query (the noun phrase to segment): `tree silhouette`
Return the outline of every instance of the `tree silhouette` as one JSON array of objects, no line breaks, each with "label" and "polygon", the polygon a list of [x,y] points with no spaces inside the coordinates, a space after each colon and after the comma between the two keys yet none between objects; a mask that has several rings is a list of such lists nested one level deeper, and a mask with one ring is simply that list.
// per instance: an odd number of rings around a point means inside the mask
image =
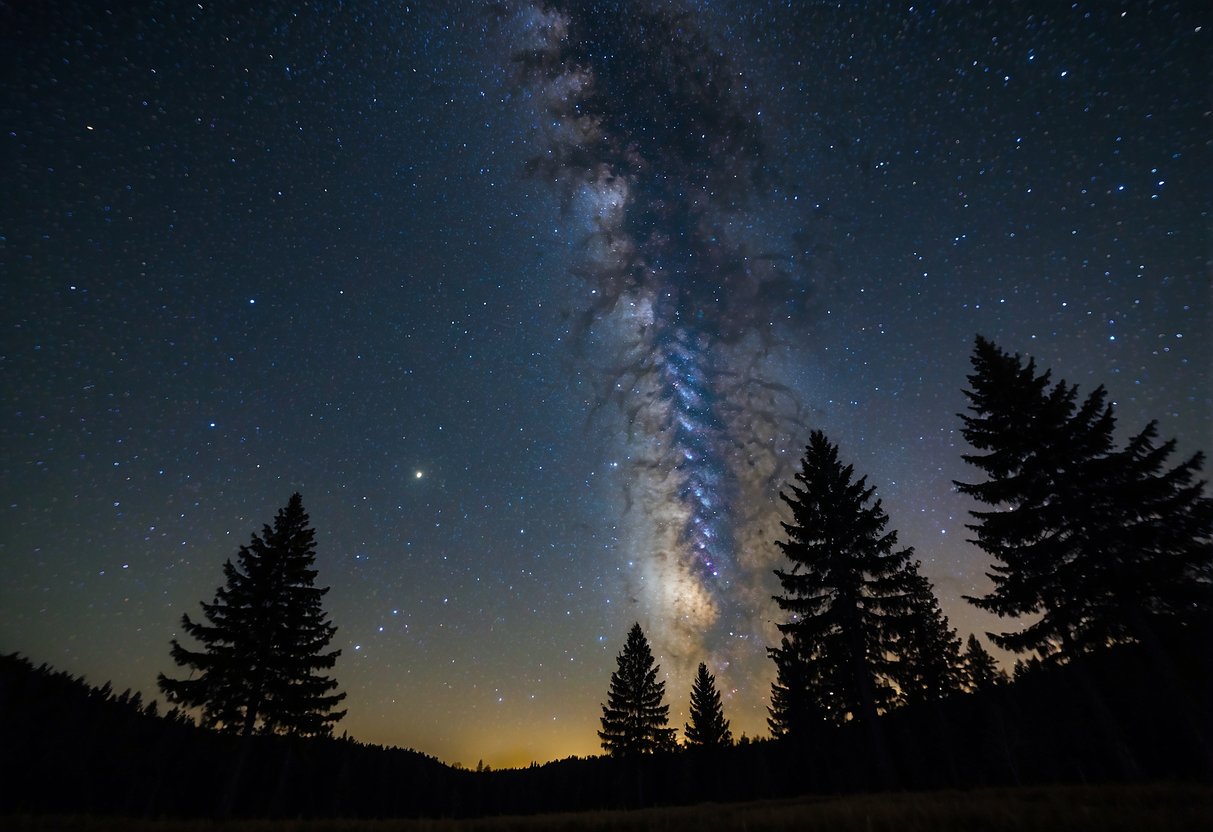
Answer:
[{"label": "tree silhouette", "polygon": [[911,564],[906,570],[906,585],[909,608],[902,641],[897,650],[899,661],[894,672],[897,685],[908,704],[941,700],[961,691],[960,639],[944,614],[929,580],[919,573],[919,564]]},{"label": "tree silhouette", "polygon": [[709,673],[705,664],[700,662],[690,698],[690,721],[684,728],[686,743],[690,747],[724,747],[732,745],[732,738],[729,721],[725,719],[720,695],[715,684],[715,677]]},{"label": "tree silhouette", "polygon": [[1000,670],[994,657],[985,650],[975,634],[970,634],[961,658],[966,688],[971,692],[989,689],[1001,683],[1006,677],[1004,672]]},{"label": "tree silhouette", "polygon": [[1209,616],[1213,593],[1213,501],[1203,495],[1204,482],[1194,481],[1204,457],[1198,453],[1169,471],[1164,467],[1176,443],[1155,444],[1157,425],[1151,423],[1118,452],[1114,442],[1115,415],[1102,386],[1079,401],[1077,387],[1061,382],[1052,385],[1049,372],[1037,373],[1034,361],[1010,355],[979,335],[972,358],[973,374],[969,376],[969,415],[962,414],[964,438],[980,452],[962,457],[987,477],[982,483],[956,483],[958,489],[992,508],[972,511],[975,543],[993,557],[991,593],[966,599],[1001,616],[1039,615],[1030,625],[990,636],[996,645],[1017,652],[1034,651],[1045,661],[1063,660],[1116,643],[1140,640],[1160,625],[1185,624]]},{"label": "tree silhouette", "polygon": [[907,573],[912,549],[896,550],[897,532],[884,532],[888,518],[865,477],[853,480],[853,466],[840,463],[837,449],[821,431],[813,431],[795,480],[780,497],[791,508],[793,523],[781,523],[788,539],[776,543],[792,563],[790,571],[775,570],[785,594],[773,598],[789,619],[777,625],[783,636],[779,647],[767,648],[777,667],[769,724],[776,736],[791,736],[821,716],[835,724],[855,719],[870,721],[894,702],[894,650],[908,620]]},{"label": "tree silhouette", "polygon": [[669,706],[663,703],[665,683],[656,679],[659,669],[655,664],[648,642],[639,624],[635,623],[629,632],[625,646],[617,658],[618,668],[611,676],[607,702],[603,707],[602,730],[598,732],[604,750],[613,757],[629,757],[674,749],[675,730],[667,727]]},{"label": "tree silhouette", "polygon": [[338,684],[321,672],[332,668],[341,651],[324,652],[336,630],[320,606],[327,589],[314,587],[315,538],[298,493],[276,515],[273,528],[265,526],[261,535],[253,534],[249,545],[240,547],[235,565],[230,559],[224,565],[225,584],[217,590],[214,601],[201,604],[206,622],[195,622],[186,614],[181,618],[184,631],[202,644],[202,650],[189,650],[173,638],[171,654],[176,663],[193,671],[187,679],[172,679],[160,673],[158,685],[172,703],[201,708],[203,725],[248,735],[254,731],[325,736],[346,712],[333,710],[346,694],[333,692]]}]

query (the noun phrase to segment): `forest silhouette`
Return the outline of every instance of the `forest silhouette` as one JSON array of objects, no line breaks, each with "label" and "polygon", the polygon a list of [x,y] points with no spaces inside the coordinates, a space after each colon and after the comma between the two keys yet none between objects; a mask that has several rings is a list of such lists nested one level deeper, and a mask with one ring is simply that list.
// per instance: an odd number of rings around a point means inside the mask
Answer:
[{"label": "forest silhouette", "polygon": [[964,456],[981,479],[956,486],[979,502],[970,525],[976,546],[991,558],[992,591],[969,602],[1024,624],[989,638],[1021,656],[1012,674],[1004,673],[973,633],[964,641],[950,625],[911,548],[900,548],[875,491],[821,431],[812,431],[799,469],[779,496],[787,507],[779,581],[780,643],[768,650],[778,672],[771,692],[770,738],[734,740],[713,677],[702,663],[694,685],[684,746],[669,725],[665,686],[639,622],[630,629],[602,704],[602,757],[574,758],[519,769],[466,771],[411,750],[374,746],[331,734],[340,717],[332,634],[315,581],[313,534],[298,494],[223,569],[225,581],[198,621],[182,619],[198,650],[172,641],[171,659],[191,672],[183,679],[159,678],[171,710],[14,655],[0,658],[0,736],[4,737],[2,811],[161,817],[461,817],[764,799],[867,791],[1164,780],[1207,782],[1213,777],[1213,503],[1198,477],[1203,454],[1169,465],[1175,441],[1159,443],[1153,422],[1117,447],[1114,410],[1101,386],[1087,395],[979,336],[975,345],[962,433],[975,451]]}]

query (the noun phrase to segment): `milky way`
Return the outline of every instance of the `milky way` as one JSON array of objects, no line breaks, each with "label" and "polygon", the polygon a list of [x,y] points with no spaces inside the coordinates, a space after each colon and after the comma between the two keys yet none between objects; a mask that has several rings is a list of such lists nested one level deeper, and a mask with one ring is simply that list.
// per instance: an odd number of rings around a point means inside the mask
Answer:
[{"label": "milky way", "polygon": [[752,634],[756,581],[767,559],[758,542],[771,520],[766,511],[746,515],[742,506],[770,506],[799,404],[770,371],[770,353],[805,316],[809,285],[789,256],[764,250],[770,237],[756,217],[777,178],[763,142],[760,105],[750,93],[745,74],[698,29],[692,15],[667,7],[594,8],[592,16],[577,3],[519,8],[512,16],[517,74],[535,104],[537,151],[528,165],[529,174],[559,189],[567,223],[581,234],[574,271],[590,288],[573,329],[578,342],[593,342],[601,370],[600,401],[617,403],[626,419],[627,496],[626,551],[638,570],[634,586],[659,646],[669,651],[677,671],[708,657],[722,666],[737,652],[726,635],[745,640]]}]

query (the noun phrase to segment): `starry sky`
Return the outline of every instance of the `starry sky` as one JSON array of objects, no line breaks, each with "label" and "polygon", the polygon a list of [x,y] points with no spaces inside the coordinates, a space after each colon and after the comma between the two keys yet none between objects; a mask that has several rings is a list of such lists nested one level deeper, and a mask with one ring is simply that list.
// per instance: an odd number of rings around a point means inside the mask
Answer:
[{"label": "starry sky", "polygon": [[500,766],[596,753],[599,709],[629,624],[641,621],[664,673],[672,723],[681,727],[697,662],[715,672],[735,734],[764,735],[773,638],[778,491],[813,428],[821,428],[877,489],[903,544],[912,545],[961,636],[1014,626],[972,609],[959,596],[987,589],[987,558],[966,541],[959,418],[973,337],[979,332],[1087,390],[1106,383],[1126,433],[1155,418],[1186,454],[1213,445],[1210,381],[1210,17],[1200,3],[509,2],[80,2],[0,3],[0,177],[0,648],[153,697],[181,616],[214,595],[224,562],[298,490],[313,521],[349,714],[337,728],[368,742],[409,746],[451,762]]}]

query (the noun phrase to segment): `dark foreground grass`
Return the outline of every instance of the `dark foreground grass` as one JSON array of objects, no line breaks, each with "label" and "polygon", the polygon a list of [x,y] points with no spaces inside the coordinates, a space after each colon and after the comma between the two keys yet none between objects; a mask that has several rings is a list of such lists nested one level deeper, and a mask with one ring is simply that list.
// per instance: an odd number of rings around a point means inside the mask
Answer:
[{"label": "dark foreground grass", "polygon": [[811,832],[1029,832],[1060,830],[1079,832],[1163,832],[1213,829],[1213,786],[1158,784],[1153,785],[1048,787],[886,794],[660,808],[632,811],[612,811],[456,820],[380,820],[176,821],[64,816],[0,817],[0,828],[28,832],[109,832],[116,829],[132,832],[419,832],[560,832],[564,830],[698,832],[721,830],[805,830]]}]

